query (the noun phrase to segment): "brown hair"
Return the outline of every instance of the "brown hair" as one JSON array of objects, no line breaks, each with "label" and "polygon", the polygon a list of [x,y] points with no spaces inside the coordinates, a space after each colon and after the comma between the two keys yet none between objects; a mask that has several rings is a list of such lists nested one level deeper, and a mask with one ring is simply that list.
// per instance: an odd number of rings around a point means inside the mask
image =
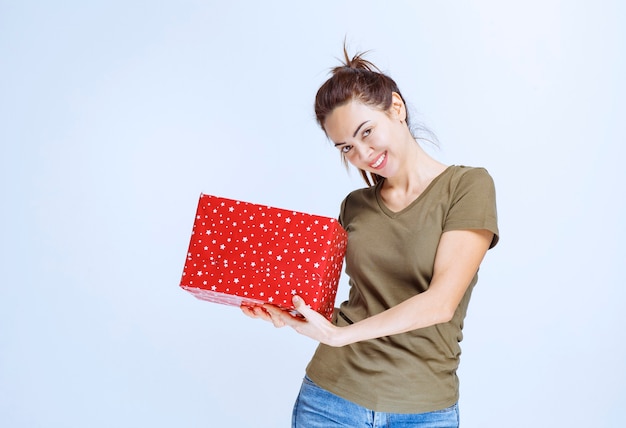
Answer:
[{"label": "brown hair", "polygon": [[[344,63],[332,69],[332,75],[318,90],[315,100],[315,111],[317,122],[325,132],[324,124],[328,115],[336,108],[353,100],[357,100],[365,104],[385,112],[392,106],[392,92],[397,93],[404,103],[404,99],[398,87],[394,80],[380,71],[373,63],[363,58],[366,52],[356,54],[350,59],[344,44]],[[371,174],[363,170],[358,170],[368,186],[375,184],[383,178],[376,174]],[[410,130],[408,111],[407,111],[406,122]],[[343,162],[347,165],[345,158]]]}]

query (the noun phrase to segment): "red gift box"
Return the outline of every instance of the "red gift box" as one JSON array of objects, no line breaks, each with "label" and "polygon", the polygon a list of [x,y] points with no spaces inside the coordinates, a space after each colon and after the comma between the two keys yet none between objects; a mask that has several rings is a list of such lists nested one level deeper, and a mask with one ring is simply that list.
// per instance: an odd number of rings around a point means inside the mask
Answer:
[{"label": "red gift box", "polygon": [[200,299],[218,303],[236,306],[243,304],[255,305],[270,303],[293,312],[292,297],[297,294],[302,297],[310,307],[330,319],[334,309],[334,303],[347,242],[347,234],[335,219],[305,213],[201,194],[192,231],[189,248],[180,286]]}]

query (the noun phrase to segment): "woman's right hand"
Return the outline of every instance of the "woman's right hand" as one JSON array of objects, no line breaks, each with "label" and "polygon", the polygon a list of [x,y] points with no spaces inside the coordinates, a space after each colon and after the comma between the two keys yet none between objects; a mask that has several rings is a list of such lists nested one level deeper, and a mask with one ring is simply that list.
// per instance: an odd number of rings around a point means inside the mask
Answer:
[{"label": "woman's right hand", "polygon": [[259,318],[272,323],[277,328],[281,328],[290,325],[294,327],[292,320],[295,320],[299,322],[305,322],[304,317],[294,315],[292,311],[287,310],[271,304],[247,304],[243,303],[239,306],[244,314],[252,318]]},{"label": "woman's right hand", "polygon": [[257,318],[274,323],[269,313],[263,306],[259,305],[249,305],[242,303],[240,306],[240,308],[245,315],[251,318]]}]

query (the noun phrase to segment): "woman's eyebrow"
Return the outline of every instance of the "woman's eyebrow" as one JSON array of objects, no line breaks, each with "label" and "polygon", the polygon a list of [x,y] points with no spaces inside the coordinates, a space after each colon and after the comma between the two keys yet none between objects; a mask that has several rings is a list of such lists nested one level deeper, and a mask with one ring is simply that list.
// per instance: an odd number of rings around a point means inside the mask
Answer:
[{"label": "woman's eyebrow", "polygon": [[[365,120],[367,121],[362,122],[356,129],[353,134],[353,139],[357,135],[359,131],[363,126],[369,122],[369,120]],[[346,144],[345,142],[341,142],[333,144],[335,147]]]},{"label": "woman's eyebrow", "polygon": [[369,120],[367,120],[363,122],[358,126],[353,134],[353,138],[356,137],[356,136],[359,131],[365,124],[369,122]]}]

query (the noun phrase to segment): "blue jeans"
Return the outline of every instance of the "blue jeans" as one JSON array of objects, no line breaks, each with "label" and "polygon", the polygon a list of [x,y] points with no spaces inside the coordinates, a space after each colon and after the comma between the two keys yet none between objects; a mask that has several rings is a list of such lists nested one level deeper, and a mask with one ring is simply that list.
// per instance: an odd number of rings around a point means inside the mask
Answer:
[{"label": "blue jeans", "polygon": [[292,421],[292,428],[330,428],[337,427],[356,428],[360,427],[379,428],[459,428],[459,413],[457,404],[445,409],[421,414],[404,414],[376,412],[365,408],[331,393],[318,386],[306,376],[294,406]]}]

